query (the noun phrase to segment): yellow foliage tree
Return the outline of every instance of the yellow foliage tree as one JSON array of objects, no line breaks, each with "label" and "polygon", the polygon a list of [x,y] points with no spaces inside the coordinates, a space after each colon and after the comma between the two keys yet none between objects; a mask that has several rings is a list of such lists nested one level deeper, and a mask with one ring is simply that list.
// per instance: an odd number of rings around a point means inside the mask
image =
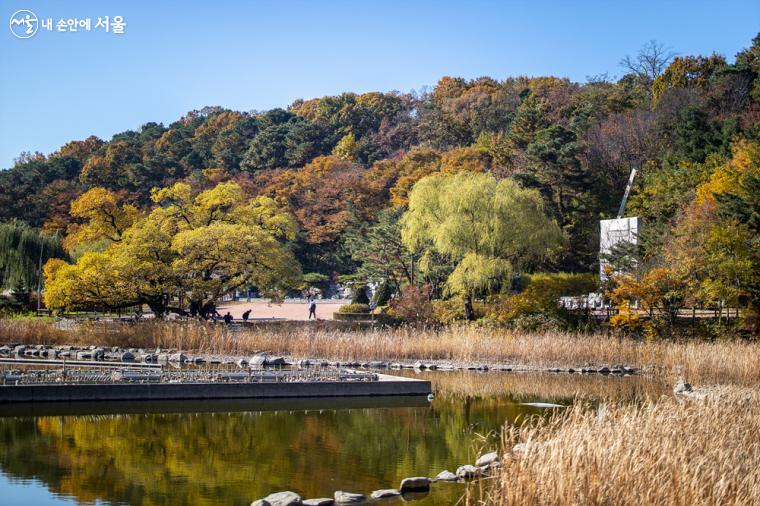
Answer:
[{"label": "yellow foliage tree", "polygon": [[721,306],[727,304],[733,307],[742,305],[757,306],[760,262],[758,230],[752,228],[749,218],[742,223],[736,215],[721,213],[721,209],[726,206],[717,200],[722,196],[730,196],[741,201],[750,202],[757,199],[755,186],[760,179],[760,143],[741,140],[732,145],[732,158],[714,170],[707,182],[697,187],[695,199],[682,212],[668,242],[664,255],[667,265],[688,280],[693,301]]},{"label": "yellow foliage tree", "polygon": [[356,161],[358,157],[358,146],[355,135],[351,132],[342,137],[338,142],[333,149],[332,154],[340,159],[350,161]]},{"label": "yellow foliage tree", "polygon": [[[201,308],[206,300],[214,301],[241,286],[256,286],[273,297],[280,296],[287,289],[298,285],[301,277],[300,267],[287,244],[295,238],[298,228],[294,218],[268,197],[246,199],[237,183],[226,182],[195,195],[188,184],[179,183],[167,188],[153,190],[154,209],[145,217],[136,220],[136,214],[118,215],[124,210],[108,192],[100,191],[71,208],[91,219],[82,227],[94,238],[97,232],[110,239],[112,244],[103,252],[87,252],[74,265],[51,260],[45,267],[46,291],[45,299],[48,307],[59,309],[103,307],[123,307],[147,303],[159,318],[168,310],[172,299],[189,302],[192,308]],[[128,217],[131,226],[122,228]],[[98,201],[97,206],[83,204]]]},{"label": "yellow foliage tree", "polygon": [[171,264],[174,274],[193,304],[199,305],[206,298],[216,300],[224,294],[245,285],[254,285],[273,297],[280,295],[288,288],[298,285],[301,276],[300,267],[291,251],[284,243],[295,238],[298,227],[292,215],[279,207],[273,199],[261,196],[248,200],[237,183],[227,182],[194,196],[189,185],[182,183],[152,192],[152,200],[159,205],[147,218],[171,236],[171,250],[177,255]]},{"label": "yellow foliage tree", "polygon": [[655,103],[660,100],[667,90],[675,88],[683,88],[689,86],[693,86],[704,87],[708,85],[710,77],[719,69],[726,66],[726,61],[724,57],[720,55],[714,54],[708,57],[698,56],[692,56],[676,57],[665,70],[665,71],[656,78],[652,85],[652,92]]},{"label": "yellow foliage tree", "polygon": [[64,310],[89,310],[107,307],[122,307],[130,304],[133,298],[128,288],[110,267],[108,254],[99,252],[87,252],[74,264],[69,264],[57,259],[51,259],[45,265],[43,272],[46,287],[44,295],[45,304],[48,308]]},{"label": "yellow foliage tree", "polygon": [[728,162],[715,169],[707,182],[697,187],[695,205],[701,205],[715,202],[715,195],[734,191],[740,187],[741,179],[747,174],[753,171],[757,171],[760,166],[760,143],[752,142],[743,139],[735,142],[732,146],[732,157]]},{"label": "yellow foliage tree", "polygon": [[614,287],[609,294],[610,300],[617,306],[621,316],[611,320],[612,325],[630,330],[634,326],[638,326],[639,316],[631,309],[635,302],[641,303],[641,308],[653,317],[661,318],[664,322],[668,331],[672,330],[676,322],[679,312],[688,296],[688,281],[681,273],[665,267],[658,267],[649,270],[639,279],[629,274],[613,274],[612,279]]},{"label": "yellow foliage tree", "polygon": [[140,214],[137,208],[130,204],[121,204],[117,196],[112,192],[103,188],[96,187],[89,190],[77,198],[71,205],[70,213],[72,217],[84,221],[84,223],[71,226],[64,241],[64,248],[69,249],[81,244],[105,239],[111,242],[120,242],[124,232],[135,223]]}]

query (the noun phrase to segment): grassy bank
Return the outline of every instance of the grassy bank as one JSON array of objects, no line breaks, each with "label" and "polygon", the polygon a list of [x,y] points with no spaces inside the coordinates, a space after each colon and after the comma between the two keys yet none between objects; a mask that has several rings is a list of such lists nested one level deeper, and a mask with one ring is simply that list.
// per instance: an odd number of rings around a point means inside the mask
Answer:
[{"label": "grassy bank", "polygon": [[642,504],[690,505],[703,504],[755,504],[760,493],[760,395],[745,390],[726,394],[722,398],[699,401],[680,401],[668,396],[645,404],[612,403],[595,410],[579,404],[548,422],[505,427],[503,438],[504,448],[511,448],[518,443],[527,443],[527,450],[504,459],[503,467],[494,480],[482,482],[480,493],[470,494],[467,503],[492,505],[601,504],[637,505]]},{"label": "grassy bank", "polygon": [[515,364],[548,367],[569,367],[622,364],[646,369],[654,373],[669,376],[683,376],[695,382],[711,383],[760,384],[760,344],[740,341],[703,342],[699,341],[664,341],[645,343],[601,335],[583,335],[564,333],[531,334],[476,327],[453,327],[441,330],[404,328],[392,330],[338,331],[315,325],[253,328],[233,332],[221,325],[193,322],[177,322],[145,321],[137,324],[85,323],[68,330],[62,330],[45,321],[19,319],[15,320],[0,320],[0,342],[18,342],[28,344],[74,344],[153,348],[173,348],[204,353],[231,354],[248,354],[262,350],[299,357],[315,357],[339,360],[432,360],[462,362]]}]

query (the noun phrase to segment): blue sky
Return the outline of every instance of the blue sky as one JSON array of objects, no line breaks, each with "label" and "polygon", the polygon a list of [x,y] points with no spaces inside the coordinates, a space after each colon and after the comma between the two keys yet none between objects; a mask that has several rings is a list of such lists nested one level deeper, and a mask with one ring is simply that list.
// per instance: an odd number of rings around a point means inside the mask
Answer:
[{"label": "blue sky", "polygon": [[[94,134],[108,140],[113,134],[153,121],[169,123],[190,110],[213,104],[239,110],[261,110],[287,105],[297,98],[308,98],[347,91],[396,90],[404,92],[432,85],[443,75],[471,78],[486,75],[501,79],[513,75],[559,75],[583,82],[587,76],[608,72],[612,76],[620,76],[619,60],[653,38],[683,54],[708,54],[716,50],[732,60],[735,53],[747,46],[760,29],[760,1],[499,1],[304,1],[274,0],[232,1],[145,1],[3,0],[1,10],[0,61],[4,67],[0,84],[0,168],[9,167],[21,151],[52,152],[65,142]],[[40,19],[92,18],[91,32],[61,33],[40,28],[34,38],[17,40],[8,28],[11,15],[18,9],[32,10]],[[94,29],[94,19],[105,16],[122,16],[128,25],[123,36]]]}]

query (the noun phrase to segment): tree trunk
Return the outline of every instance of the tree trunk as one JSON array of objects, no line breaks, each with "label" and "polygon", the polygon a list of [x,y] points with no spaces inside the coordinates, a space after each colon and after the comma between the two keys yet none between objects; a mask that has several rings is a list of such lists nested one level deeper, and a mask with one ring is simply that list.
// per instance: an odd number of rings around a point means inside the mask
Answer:
[{"label": "tree trunk", "polygon": [[147,303],[149,307],[153,313],[155,318],[159,319],[163,318],[166,311],[166,306],[163,299],[159,300],[150,301]]},{"label": "tree trunk", "polygon": [[472,304],[472,299],[470,294],[467,294],[464,299],[464,316],[467,321],[474,321],[475,319]]},{"label": "tree trunk", "polygon": [[204,320],[213,319],[216,314],[216,307],[213,299],[210,299],[204,303],[201,300],[200,313],[201,316]]}]

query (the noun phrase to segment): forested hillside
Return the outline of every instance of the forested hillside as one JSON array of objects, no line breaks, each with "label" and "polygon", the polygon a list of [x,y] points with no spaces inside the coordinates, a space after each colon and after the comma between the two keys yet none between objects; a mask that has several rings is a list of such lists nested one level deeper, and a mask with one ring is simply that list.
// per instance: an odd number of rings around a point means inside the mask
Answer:
[{"label": "forested hillside", "polygon": [[[68,238],[70,254],[77,258],[76,247],[87,249],[80,229],[89,216],[71,211],[71,203],[93,187],[111,191],[121,204],[141,213],[151,204],[151,190],[185,181],[196,195],[225,181],[236,181],[247,197],[268,197],[291,210],[300,230],[291,246],[304,271],[329,275],[371,271],[378,252],[365,251],[374,237],[387,247],[393,244],[393,231],[415,182],[434,173],[484,172],[501,179],[511,177],[522,186],[540,191],[547,210],[565,233],[568,243],[562,255],[540,267],[545,270],[592,273],[598,266],[598,220],[615,216],[631,167],[640,169],[626,213],[644,218],[642,257],[650,267],[662,265],[668,254],[691,255],[688,243],[718,220],[733,219],[755,242],[758,223],[758,165],[760,161],[760,35],[733,59],[718,55],[674,56],[654,41],[623,61],[624,76],[615,82],[602,75],[579,84],[559,77],[441,78],[434,88],[423,93],[351,93],[296,101],[286,108],[259,112],[239,112],[212,106],[190,112],[170,125],[149,122],[137,131],[123,131],[107,141],[94,137],[71,141],[50,155],[24,153],[11,169],[0,172],[0,221],[17,219]],[[719,209],[711,214],[696,204],[715,200]],[[663,244],[684,243],[680,253],[667,252]],[[714,241],[741,240],[724,236]]]}]

